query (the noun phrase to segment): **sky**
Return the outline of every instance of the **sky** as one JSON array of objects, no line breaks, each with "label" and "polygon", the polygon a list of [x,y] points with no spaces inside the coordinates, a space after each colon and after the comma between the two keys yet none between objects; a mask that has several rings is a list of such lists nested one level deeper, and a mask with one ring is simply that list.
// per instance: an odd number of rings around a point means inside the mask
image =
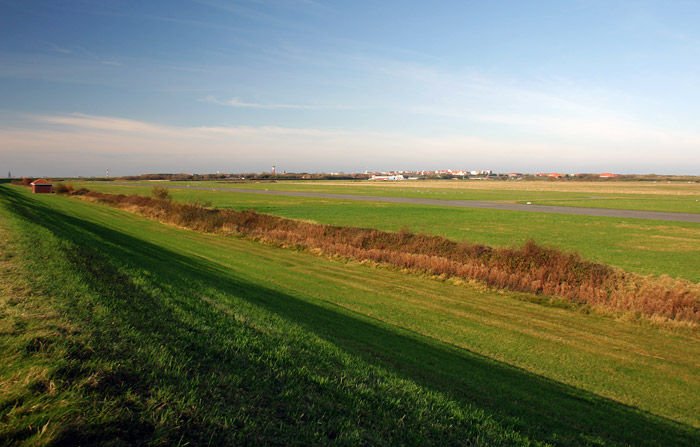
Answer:
[{"label": "sky", "polygon": [[200,0],[134,1],[90,0],[0,0],[0,176],[103,176],[108,168],[111,176],[159,173],[269,172],[274,164],[278,172],[355,172],[396,170],[487,169],[497,172],[596,172],[700,175],[700,2],[667,0],[445,1]]}]

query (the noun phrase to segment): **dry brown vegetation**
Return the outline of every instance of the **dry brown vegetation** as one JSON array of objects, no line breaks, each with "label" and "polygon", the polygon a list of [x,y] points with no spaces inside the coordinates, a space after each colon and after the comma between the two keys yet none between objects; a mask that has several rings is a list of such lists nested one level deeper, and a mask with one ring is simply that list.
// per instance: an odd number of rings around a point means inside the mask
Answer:
[{"label": "dry brown vegetation", "polygon": [[441,236],[418,234],[405,230],[393,233],[372,229],[323,225],[284,218],[255,212],[213,209],[202,203],[173,203],[163,191],[153,191],[161,199],[134,195],[119,195],[91,192],[87,194],[90,198],[125,208],[164,222],[202,232],[232,234],[246,237],[363,261],[367,260],[434,275],[478,280],[493,287],[564,298],[569,301],[607,310],[629,312],[659,320],[668,320],[695,325],[700,322],[700,285],[685,280],[666,277],[647,277],[623,271],[610,266],[585,260],[578,255],[540,246],[530,240],[520,247],[498,248],[449,240]]}]

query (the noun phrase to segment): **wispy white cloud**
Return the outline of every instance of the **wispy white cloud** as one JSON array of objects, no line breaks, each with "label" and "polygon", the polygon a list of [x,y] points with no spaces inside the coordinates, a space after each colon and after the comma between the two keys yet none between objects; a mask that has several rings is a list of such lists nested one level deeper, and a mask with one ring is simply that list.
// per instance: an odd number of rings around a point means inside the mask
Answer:
[{"label": "wispy white cloud", "polygon": [[240,98],[236,97],[226,101],[219,100],[214,96],[210,95],[201,99],[200,101],[213,103],[215,104],[243,108],[265,109],[272,110],[288,109],[307,110],[336,109],[349,109],[349,107],[340,106],[322,105],[287,104],[275,103],[269,104],[255,103],[242,101]]},{"label": "wispy white cloud", "polygon": [[191,126],[187,127],[167,126],[135,120],[113,117],[97,116],[78,113],[63,115],[25,115],[28,124],[35,123],[49,125],[55,131],[78,133],[89,131],[107,132],[113,135],[132,136],[169,139],[187,138],[194,139],[208,139],[222,137],[258,137],[263,138],[296,136],[301,137],[348,137],[352,132],[331,129],[301,128],[274,126]]},{"label": "wispy white cloud", "polygon": [[574,148],[578,141],[604,148],[615,146],[624,153],[629,153],[627,148],[635,145],[639,148],[667,148],[687,153],[694,148],[700,151],[700,132],[693,129],[666,126],[653,119],[652,113],[639,107],[635,98],[621,91],[607,88],[585,81],[559,76],[552,76],[522,80],[480,73],[474,70],[448,71],[433,66],[409,62],[368,59],[363,65],[385,79],[387,86],[400,85],[407,93],[403,98],[405,102],[394,102],[391,107],[394,112],[405,111],[420,115],[450,118],[449,126],[458,133],[458,123],[463,122],[474,132],[481,134],[480,124],[488,124],[490,130],[499,129],[500,134],[511,140],[540,141],[560,144],[562,148]]},{"label": "wispy white cloud", "polygon": [[[102,151],[101,147],[120,146],[119,142],[132,142],[122,146],[121,151],[137,152],[143,150],[151,150],[155,147],[169,147],[174,151],[192,152],[196,146],[198,153],[216,152],[223,147],[229,152],[233,148],[257,148],[269,153],[284,153],[287,158],[296,158],[301,154],[297,150],[320,157],[330,153],[349,159],[361,156],[373,158],[398,156],[401,150],[429,148],[451,151],[463,150],[465,146],[488,145],[488,141],[471,137],[446,137],[434,139],[390,132],[354,132],[349,130],[270,126],[207,126],[187,127],[167,126],[129,119],[73,113],[68,115],[24,115],[25,124],[2,129],[3,145],[6,151],[13,145],[41,147],[42,152],[52,147],[84,147],[89,151]],[[260,155],[251,151],[249,157]]]},{"label": "wispy white cloud", "polygon": [[59,46],[51,42],[47,42],[48,46],[49,46],[49,50],[58,53],[67,54],[71,54],[71,51],[65,48]]},{"label": "wispy white cloud", "polygon": [[[239,2],[234,3],[225,1],[215,0],[196,0],[194,2],[210,7],[268,26],[281,27],[292,30],[299,31],[309,31],[310,28],[301,24],[301,22],[285,18],[284,15],[278,12],[282,9],[280,4],[268,5],[264,2],[251,2],[252,6],[247,6]],[[314,12],[318,10],[315,2],[288,2],[283,5],[299,11],[309,10]],[[265,9],[275,12],[266,12]]]},{"label": "wispy white cloud", "polygon": [[26,115],[29,120],[39,123],[54,124],[62,125],[69,128],[90,129],[131,133],[146,133],[159,134],[168,133],[168,128],[140,121],[121,118],[98,116],[89,115],[80,113],[73,113],[66,115]]},{"label": "wispy white cloud", "polygon": [[550,135],[554,137],[570,137],[583,139],[587,141],[594,140],[600,141],[605,140],[612,143],[621,143],[637,141],[653,141],[658,143],[685,142],[693,139],[700,144],[700,134],[663,129],[654,128],[641,123],[614,117],[577,117],[546,115],[504,115],[486,114],[472,116],[474,120],[493,123],[503,124],[543,135]]}]

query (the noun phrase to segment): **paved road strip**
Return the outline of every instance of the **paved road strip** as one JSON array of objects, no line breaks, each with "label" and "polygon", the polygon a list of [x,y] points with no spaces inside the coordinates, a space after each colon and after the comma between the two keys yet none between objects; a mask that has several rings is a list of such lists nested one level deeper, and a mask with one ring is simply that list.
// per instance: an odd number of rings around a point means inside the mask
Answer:
[{"label": "paved road strip", "polygon": [[164,184],[120,183],[114,182],[113,185],[132,186],[156,186],[169,188],[201,190],[256,194],[306,197],[351,200],[424,205],[446,206],[513,211],[520,211],[604,217],[644,219],[655,220],[700,223],[700,214],[630,210],[610,209],[518,204],[482,201],[425,199],[421,198],[393,197],[305,192],[249,189],[223,188],[195,186],[170,185]]}]

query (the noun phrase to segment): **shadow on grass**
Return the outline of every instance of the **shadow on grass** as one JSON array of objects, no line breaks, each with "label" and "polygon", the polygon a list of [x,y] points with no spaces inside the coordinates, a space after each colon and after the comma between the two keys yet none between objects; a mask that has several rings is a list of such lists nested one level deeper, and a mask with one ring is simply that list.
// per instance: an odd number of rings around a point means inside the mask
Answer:
[{"label": "shadow on grass", "polygon": [[[198,298],[204,288],[213,288],[225,294],[233,295],[299,325],[363,361],[386,369],[427,389],[440,392],[464,407],[471,405],[484,411],[504,426],[535,440],[560,445],[647,445],[700,446],[700,432],[693,428],[642,412],[616,402],[570,387],[461,349],[324,304],[315,304],[250,282],[232,275],[224,266],[195,257],[182,255],[131,235],[51,209],[26,195],[2,186],[0,191],[15,212],[43,227],[81,251],[65,254],[88,282],[92,290],[106,299],[99,304],[107,307],[115,320],[129,324],[137,339],[145,339],[162,344],[163,348],[187,357],[199,372],[205,373],[236,361],[235,355],[211,343],[199,325],[203,322],[213,327],[221,324],[222,312]],[[145,290],[120,272],[124,266],[149,271],[154,283],[166,285],[162,293],[173,293],[181,297],[176,306],[159,298],[157,293]],[[135,347],[124,347],[113,355],[136,356]],[[92,318],[88,310],[82,310],[82,318]],[[151,436],[151,431],[141,428],[142,436]],[[204,434],[212,427],[200,426]],[[168,379],[176,384],[179,379],[174,376]],[[111,336],[106,328],[105,339]]]}]

